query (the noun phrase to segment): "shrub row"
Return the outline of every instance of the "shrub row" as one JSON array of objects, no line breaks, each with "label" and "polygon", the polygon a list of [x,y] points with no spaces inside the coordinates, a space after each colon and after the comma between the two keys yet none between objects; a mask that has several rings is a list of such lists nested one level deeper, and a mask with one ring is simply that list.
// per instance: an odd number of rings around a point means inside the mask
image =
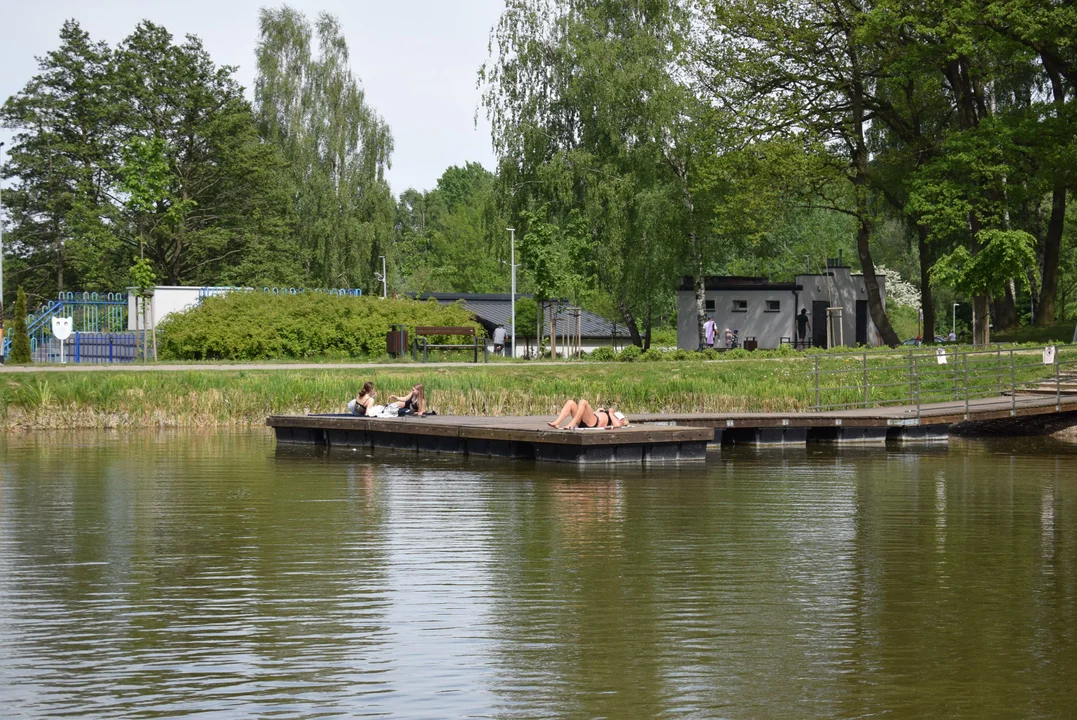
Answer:
[{"label": "shrub row", "polygon": [[[220,297],[205,298],[200,305],[183,312],[171,315],[159,328],[159,354],[162,359],[181,360],[251,360],[349,357],[380,357],[386,354],[386,335],[393,325],[405,325],[411,338],[417,326],[470,326],[482,333],[482,327],[459,305],[442,306],[433,301],[342,296],[314,293],[281,295],[252,292],[232,292]],[[450,338],[432,338],[431,342],[453,342]]]}]

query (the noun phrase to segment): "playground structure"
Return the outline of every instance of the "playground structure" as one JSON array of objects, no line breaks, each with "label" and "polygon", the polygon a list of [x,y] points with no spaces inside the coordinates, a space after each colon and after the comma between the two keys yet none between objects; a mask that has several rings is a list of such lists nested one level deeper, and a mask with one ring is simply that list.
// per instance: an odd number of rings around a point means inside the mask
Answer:
[{"label": "playground structure", "polygon": [[[150,301],[150,322],[146,323],[142,314],[142,300],[133,293],[120,292],[116,293],[63,292],[27,316],[27,325],[33,363],[61,363],[61,341],[53,336],[51,322],[54,317],[72,317],[73,335],[63,342],[62,354],[66,362],[103,364],[128,363],[144,360],[145,333],[152,332],[167,314],[196,306],[204,299],[236,291],[253,292],[254,288],[211,287],[161,288],[162,291],[186,291],[177,295],[176,302],[168,303],[162,298]],[[331,289],[275,288],[265,287],[260,291],[273,294],[297,294],[305,292],[323,292],[328,294],[361,296],[359,289]],[[6,358],[10,352],[12,337],[8,331],[4,336],[0,354]]]}]

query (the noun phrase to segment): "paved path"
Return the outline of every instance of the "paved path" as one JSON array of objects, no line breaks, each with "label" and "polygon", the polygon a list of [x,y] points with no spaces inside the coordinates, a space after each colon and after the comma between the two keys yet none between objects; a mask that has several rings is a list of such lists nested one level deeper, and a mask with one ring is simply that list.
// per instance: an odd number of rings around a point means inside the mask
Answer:
[{"label": "paved path", "polygon": [[25,366],[0,365],[0,374],[72,372],[151,372],[206,371],[211,372],[277,370],[358,370],[381,369],[414,370],[425,368],[457,367],[462,368],[496,368],[529,367],[541,365],[566,365],[566,362],[531,361],[524,363],[503,362],[484,364],[461,362],[399,363],[241,363],[237,364],[217,363],[183,363],[135,364],[70,364],[66,365],[42,364]]}]

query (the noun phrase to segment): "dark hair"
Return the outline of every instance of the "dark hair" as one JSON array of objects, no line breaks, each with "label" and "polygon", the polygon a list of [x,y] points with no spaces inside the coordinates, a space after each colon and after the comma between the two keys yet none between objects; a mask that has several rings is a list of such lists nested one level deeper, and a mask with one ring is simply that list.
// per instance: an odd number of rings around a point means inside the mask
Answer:
[{"label": "dark hair", "polygon": [[370,394],[373,389],[374,389],[374,385],[372,381],[368,381],[364,383],[364,384],[357,398],[363,398]]},{"label": "dark hair", "polygon": [[802,308],[801,313],[803,315],[807,314],[808,311],[807,308]]}]

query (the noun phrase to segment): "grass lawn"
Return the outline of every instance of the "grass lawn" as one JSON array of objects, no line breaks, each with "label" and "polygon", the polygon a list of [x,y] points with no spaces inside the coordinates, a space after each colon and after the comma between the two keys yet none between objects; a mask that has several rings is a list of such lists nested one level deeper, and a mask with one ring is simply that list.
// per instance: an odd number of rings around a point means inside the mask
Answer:
[{"label": "grass lawn", "polygon": [[1051,342],[1064,343],[1072,343],[1074,336],[1075,324],[1072,320],[1062,323],[1042,327],[1032,326],[1023,326],[1007,331],[992,333],[991,340],[995,342],[1014,343],[1047,343]]},{"label": "grass lawn", "polygon": [[[15,429],[259,425],[270,414],[340,412],[366,379],[374,381],[383,402],[391,394],[402,394],[415,382],[424,382],[432,407],[442,414],[493,415],[555,414],[566,398],[584,397],[597,406],[613,405],[626,412],[727,412],[808,410],[816,401],[815,356],[798,355],[790,358],[748,359],[712,362],[577,362],[548,365],[513,364],[496,367],[430,367],[415,364],[369,370],[313,369],[141,371],[137,369],[104,373],[20,373],[0,376],[0,429]],[[915,385],[925,400],[950,398],[962,379],[958,363],[938,365],[933,350],[919,358],[916,383],[909,368],[909,353],[867,353],[868,403],[891,402],[908,397]],[[819,356],[819,399],[825,405],[863,402],[864,354]],[[986,392],[995,392],[995,380],[1006,381],[1006,353],[974,356],[968,361],[974,376],[985,376]],[[1034,380],[1052,371],[1038,362],[1038,350],[1027,352],[1017,373],[1018,380]],[[1077,358],[1077,351],[1064,350],[1068,358]]]}]

